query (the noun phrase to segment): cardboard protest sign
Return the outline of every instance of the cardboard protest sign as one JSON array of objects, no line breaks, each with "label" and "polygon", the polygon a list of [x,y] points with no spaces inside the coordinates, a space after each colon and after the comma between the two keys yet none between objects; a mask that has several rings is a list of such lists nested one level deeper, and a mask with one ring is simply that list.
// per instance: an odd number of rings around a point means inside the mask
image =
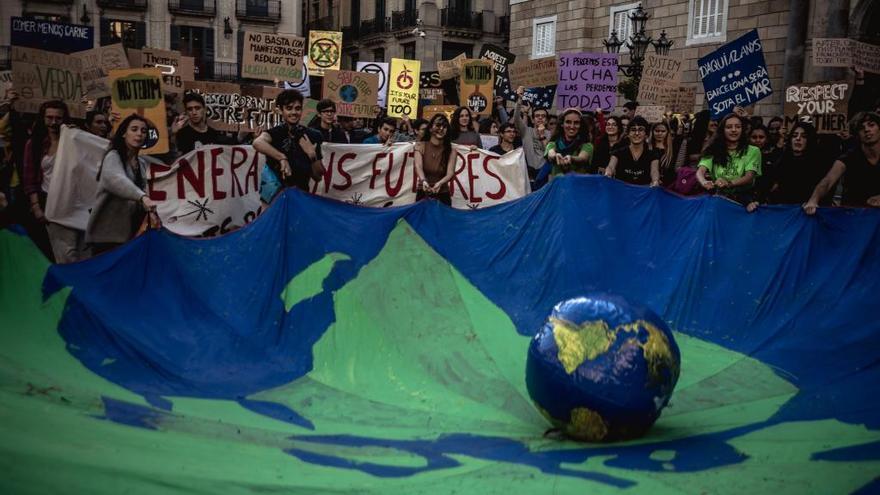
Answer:
[{"label": "cardboard protest sign", "polygon": [[15,104],[16,110],[23,113],[38,113],[40,104],[50,100],[62,100],[67,104],[71,117],[84,118],[86,109],[82,103],[83,87],[81,74],[83,62],[78,58],[61,53],[22,47],[12,46],[11,51],[12,79],[14,88],[20,97]]},{"label": "cardboard protest sign", "polygon": [[71,56],[81,59],[83,90],[84,96],[90,99],[95,99],[110,96],[110,87],[108,78],[110,70],[129,68],[129,62],[122,44],[108,45],[76,53]]},{"label": "cardboard protest sign", "polygon": [[313,118],[317,115],[317,105],[318,101],[310,98],[305,98],[303,104],[303,111],[302,116],[300,122],[304,125],[308,125]]},{"label": "cardboard protest sign", "polygon": [[531,192],[522,147],[502,156],[479,149],[471,151],[468,147],[457,145],[452,146],[457,155],[455,174],[449,185],[453,208],[464,209],[473,209],[495,205],[522,197]]},{"label": "cardboard protest sign", "polygon": [[444,82],[439,76],[439,71],[420,72],[420,106],[429,105],[443,105],[446,93],[443,87]]},{"label": "cardboard protest sign", "polygon": [[460,76],[461,85],[460,106],[465,106],[477,115],[490,115],[492,111],[493,98],[494,74],[492,63],[484,60],[467,60],[462,65]]},{"label": "cardboard protest sign", "polygon": [[514,63],[516,56],[509,51],[495,45],[489,44],[484,44],[480,54],[480,58],[489,61],[493,63],[494,83],[494,94],[511,101],[516,101],[516,95],[514,90],[511,85],[508,73],[508,68],[510,64]]},{"label": "cardboard protest sign", "polygon": [[72,229],[85,231],[91,210],[94,205],[98,183],[96,179],[99,167],[110,144],[109,140],[79,129],[62,126],[46,202],[45,215],[48,220]]},{"label": "cardboard protest sign", "polygon": [[682,76],[683,61],[679,58],[654,54],[646,54],[637,100],[641,104],[665,104],[669,94],[679,87]]},{"label": "cardboard protest sign", "polygon": [[419,85],[420,61],[393,58],[391,62],[388,97],[388,115],[392,117],[404,117],[415,118],[418,111]]},{"label": "cardboard protest sign", "polygon": [[696,86],[688,86],[686,87],[678,87],[669,92],[661,99],[660,103],[664,105],[671,113],[693,113],[695,108],[696,96]]},{"label": "cardboard protest sign", "polygon": [[635,115],[644,117],[648,123],[656,123],[661,122],[664,118],[666,107],[662,105],[640,105],[637,107]]},{"label": "cardboard protest sign", "polygon": [[880,73],[880,46],[843,38],[815,38],[813,42],[813,65],[817,67],[856,67],[862,70],[875,73]]},{"label": "cardboard protest sign", "polygon": [[359,72],[376,75],[378,79],[378,95],[377,102],[380,107],[387,107],[387,103],[389,64],[384,62],[358,62],[355,69]]},{"label": "cardboard protest sign", "polygon": [[218,130],[238,132],[244,130],[254,131],[259,128],[267,130],[281,123],[281,115],[275,111],[274,101],[276,96],[282,91],[280,88],[251,85],[197,81],[185,83],[186,92],[195,92],[204,98],[206,106],[206,116],[211,126]]},{"label": "cardboard protest sign", "polygon": [[594,111],[599,109],[612,111],[615,107],[617,100],[618,68],[618,54],[582,53],[563,53],[559,55],[559,82],[556,93],[557,99],[557,106],[561,109],[572,107],[584,110]]},{"label": "cardboard protest sign", "polygon": [[303,72],[303,80],[299,82],[295,81],[284,81],[283,85],[284,89],[296,89],[306,98],[311,97],[310,82],[308,55],[304,55]]},{"label": "cardboard protest sign", "polygon": [[454,113],[457,108],[455,105],[428,105],[423,107],[422,116],[423,119],[430,120],[434,115],[439,114],[445,114],[447,117],[447,119],[451,119],[452,114]]},{"label": "cardboard protest sign", "polygon": [[451,60],[441,61],[437,62],[437,68],[440,78],[444,80],[454,78],[459,76],[461,65],[468,58],[463,52]]},{"label": "cardboard protest sign", "polygon": [[698,66],[706,95],[708,108],[713,119],[718,119],[731,112],[734,106],[748,106],[772,94],[772,89],[763,53],[763,49],[756,28],[704,57],[699,59]]},{"label": "cardboard protest sign", "polygon": [[141,50],[128,49],[128,56],[130,67],[159,68],[162,74],[163,86],[163,92],[182,94],[185,89],[185,81],[195,81],[195,69],[193,57],[184,56],[178,51],[145,48]]},{"label": "cardboard protest sign", "polygon": [[527,60],[514,63],[508,67],[511,85],[514,90],[521,86],[525,88],[532,88],[557,85],[559,81],[559,74],[556,56],[552,56],[531,60]]},{"label": "cardboard protest sign", "polygon": [[325,173],[319,182],[311,181],[311,193],[352,204],[377,207],[398,206],[415,203],[418,188],[417,179],[414,169],[414,143],[397,143],[389,147],[381,144],[371,145],[355,145],[324,143],[322,147],[322,156]]},{"label": "cardboard protest sign", "polygon": [[851,84],[845,81],[835,82],[805,83],[789,86],[785,92],[784,111],[786,128],[790,128],[794,123],[800,120],[806,120],[812,123],[819,134],[835,134],[845,130],[848,124],[847,116],[848,102],[852,92]]},{"label": "cardboard protest sign", "polygon": [[79,25],[52,21],[18,17],[11,17],[10,24],[10,45],[67,54],[92,49],[94,45],[94,30],[93,26]]},{"label": "cardboard protest sign", "polygon": [[129,115],[137,114],[145,118],[149,124],[147,138],[140,154],[163,154],[169,152],[168,131],[164,101],[162,90],[162,79],[160,70],[156,67],[113,70],[109,75],[111,87],[112,110],[120,113],[120,118],[113,130]]},{"label": "cardboard protest sign", "polygon": [[305,47],[305,40],[301,37],[268,33],[245,31],[244,35],[241,74],[242,77],[272,81],[279,80],[300,81],[304,78],[303,67],[303,58]]},{"label": "cardboard protest sign", "polygon": [[164,228],[183,236],[211,236],[224,233],[248,223],[257,217],[261,208],[259,188],[264,157],[250,146],[223,146],[211,145],[196,149],[177,159],[173,164],[149,163],[147,196],[157,203],[157,211]]},{"label": "cardboard protest sign", "polygon": [[325,70],[339,70],[342,50],[342,33],[333,31],[310,31],[309,36],[309,56],[306,62],[312,75],[317,76],[323,76]]},{"label": "cardboard protest sign", "polygon": [[322,95],[336,103],[337,115],[341,116],[375,118],[379,110],[377,103],[378,89],[378,75],[354,71],[344,71],[326,70],[323,80]]}]

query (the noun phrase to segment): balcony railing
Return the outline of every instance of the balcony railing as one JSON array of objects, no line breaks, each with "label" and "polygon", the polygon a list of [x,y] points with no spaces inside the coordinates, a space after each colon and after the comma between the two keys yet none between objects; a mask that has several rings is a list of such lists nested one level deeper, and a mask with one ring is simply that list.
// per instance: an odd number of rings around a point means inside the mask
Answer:
[{"label": "balcony railing", "polygon": [[331,16],[326,16],[311,21],[306,24],[306,29],[310,31],[311,30],[334,30],[334,18]]},{"label": "balcony railing", "polygon": [[38,0],[30,2],[36,4],[43,3],[47,4],[66,5],[72,5],[74,4],[74,0]]},{"label": "balcony railing", "polygon": [[362,21],[360,27],[360,36],[362,37],[389,32],[391,27],[391,19],[387,17],[383,19],[373,19]]},{"label": "balcony railing", "polygon": [[464,10],[458,10],[451,8],[441,9],[441,23],[442,27],[471,29],[483,31],[483,17],[482,12],[475,12]]},{"label": "balcony railing", "polygon": [[214,61],[214,71],[213,76],[215,80],[228,81],[234,81],[239,79],[238,74],[238,64],[235,62],[218,62]]},{"label": "balcony railing", "polygon": [[113,9],[146,11],[148,5],[146,0],[97,0],[97,7],[104,9],[109,8]]},{"label": "balcony railing", "polygon": [[176,14],[213,17],[216,13],[216,7],[215,0],[169,0],[168,5],[169,12]]},{"label": "balcony railing", "polygon": [[246,0],[236,0],[236,18],[254,21],[277,22],[281,20],[281,0],[264,0],[261,2],[257,2]]},{"label": "balcony railing", "polygon": [[396,31],[414,27],[417,25],[417,21],[419,17],[419,13],[417,9],[413,10],[394,11],[391,18],[392,30]]}]

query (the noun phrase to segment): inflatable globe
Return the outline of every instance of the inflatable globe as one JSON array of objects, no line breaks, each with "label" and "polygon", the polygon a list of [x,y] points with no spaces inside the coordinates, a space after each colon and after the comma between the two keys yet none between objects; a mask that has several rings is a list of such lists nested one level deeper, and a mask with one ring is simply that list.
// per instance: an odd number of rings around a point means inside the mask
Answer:
[{"label": "inflatable globe", "polygon": [[680,368],[680,352],[671,332],[665,323],[653,312],[617,296],[604,294],[567,300],[556,305],[546,323],[531,341],[527,357],[526,379],[528,392],[541,413],[567,436],[580,441],[601,442],[632,439],[644,435],[657,419],[668,402],[678,379]]}]

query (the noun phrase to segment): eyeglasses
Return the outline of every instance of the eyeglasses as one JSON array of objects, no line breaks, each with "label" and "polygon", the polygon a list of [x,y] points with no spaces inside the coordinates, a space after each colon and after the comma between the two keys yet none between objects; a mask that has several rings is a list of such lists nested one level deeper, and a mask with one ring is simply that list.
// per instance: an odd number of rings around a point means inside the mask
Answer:
[{"label": "eyeglasses", "polygon": [[646,131],[647,130],[643,127],[631,127],[629,130],[630,133],[645,133]]}]

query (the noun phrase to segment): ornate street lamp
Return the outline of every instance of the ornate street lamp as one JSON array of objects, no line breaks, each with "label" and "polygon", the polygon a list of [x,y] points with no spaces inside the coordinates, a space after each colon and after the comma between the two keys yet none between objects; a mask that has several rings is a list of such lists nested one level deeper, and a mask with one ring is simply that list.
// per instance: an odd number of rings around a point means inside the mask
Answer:
[{"label": "ornate street lamp", "polygon": [[613,30],[608,40],[603,40],[603,44],[605,45],[607,53],[619,53],[620,49],[623,44],[619,39],[617,35],[617,31]]},{"label": "ornate street lamp", "polygon": [[[664,29],[659,38],[655,41],[645,33],[646,24],[651,15],[639,4],[637,8],[628,15],[631,23],[633,33],[625,44],[630,51],[630,64],[618,64],[619,69],[627,76],[632,78],[636,84],[640,82],[643,64],[648,46],[653,44],[656,53],[660,55],[667,55],[674,41],[668,39]],[[618,37],[615,29],[608,40],[603,40],[607,53],[619,53],[620,49],[624,44]]]},{"label": "ornate street lamp", "polygon": [[661,32],[660,37],[652,43],[655,49],[655,52],[659,55],[664,56],[668,55],[670,49],[674,43],[674,40],[668,40],[666,32],[664,28]]}]

